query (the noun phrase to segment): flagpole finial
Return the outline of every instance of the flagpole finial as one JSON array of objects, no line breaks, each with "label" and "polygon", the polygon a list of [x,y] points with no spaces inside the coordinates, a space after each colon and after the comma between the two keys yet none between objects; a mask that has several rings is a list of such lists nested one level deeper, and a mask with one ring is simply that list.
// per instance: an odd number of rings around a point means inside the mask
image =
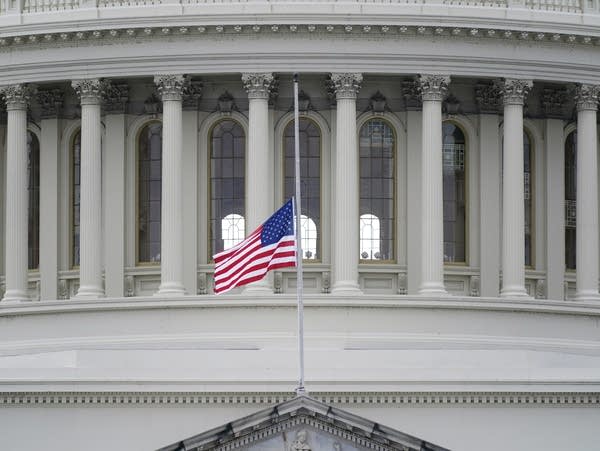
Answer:
[{"label": "flagpole finial", "polygon": [[299,80],[299,75],[296,71],[293,75],[293,80],[296,84]]}]

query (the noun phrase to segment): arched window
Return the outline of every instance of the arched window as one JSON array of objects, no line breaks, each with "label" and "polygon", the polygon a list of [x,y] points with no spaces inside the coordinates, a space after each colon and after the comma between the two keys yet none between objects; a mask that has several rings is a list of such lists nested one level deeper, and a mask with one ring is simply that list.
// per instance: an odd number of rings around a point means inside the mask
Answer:
[{"label": "arched window", "polygon": [[162,123],[154,122],[143,127],[138,136],[138,189],[137,193],[138,209],[138,217],[137,262],[142,263],[151,263],[160,262],[161,242],[161,209],[162,165]]},{"label": "arched window", "polygon": [[[245,132],[239,123],[230,119],[226,119],[217,123],[211,131],[209,138],[209,171],[210,189],[210,246],[211,256],[229,247],[234,227],[242,231],[242,235],[245,235],[244,227],[245,209]],[[225,218],[237,218],[234,226],[230,220],[224,222]],[[227,230],[223,230],[226,225]]]},{"label": "arched window", "polygon": [[577,134],[575,130],[568,135],[565,144],[565,259],[566,269],[571,270],[576,270],[576,211],[577,189]]},{"label": "arched window", "polygon": [[234,246],[243,240],[245,235],[245,218],[237,214],[230,214],[222,219],[221,224],[222,237],[224,250]]},{"label": "arched window", "polygon": [[444,233],[444,262],[466,262],[466,172],[465,168],[466,144],[465,134],[457,125],[451,122],[444,122],[442,127],[443,133],[443,211]]},{"label": "arched window", "polygon": [[80,163],[81,149],[81,133],[79,130],[74,136],[71,143],[71,160],[72,158],[71,171],[72,188],[71,197],[71,238],[72,242],[71,251],[71,265],[74,267],[79,266],[80,260],[80,179],[81,167]]},{"label": "arched window", "polygon": [[[307,118],[299,118],[299,141],[301,184],[301,194],[302,198],[301,207],[302,241],[303,259],[312,260],[320,260],[320,230],[321,196],[321,132],[318,126],[311,120]],[[284,196],[286,200],[295,195],[295,151],[294,122],[290,121],[286,127],[284,133]],[[305,219],[313,223],[311,227],[308,223],[304,226]]]},{"label": "arched window", "polygon": [[524,218],[525,240],[525,267],[533,267],[533,247],[534,203],[535,196],[534,195],[534,150],[531,139],[528,133],[524,131],[523,135],[524,161]]},{"label": "arched window", "polygon": [[360,227],[359,231],[360,249],[360,259],[369,261],[376,260],[394,260],[394,216],[395,194],[395,137],[392,129],[388,123],[381,119],[371,119],[361,127],[359,139],[360,177]]},{"label": "arched window", "polygon": [[39,267],[39,242],[40,220],[40,146],[37,136],[30,131],[27,134],[28,160],[28,205],[29,209],[28,220],[28,269],[36,269]]},{"label": "arched window", "polygon": [[360,258],[363,260],[381,260],[381,238],[380,240],[381,232],[380,222],[379,218],[371,214],[364,214],[360,216],[359,226],[360,228]]}]

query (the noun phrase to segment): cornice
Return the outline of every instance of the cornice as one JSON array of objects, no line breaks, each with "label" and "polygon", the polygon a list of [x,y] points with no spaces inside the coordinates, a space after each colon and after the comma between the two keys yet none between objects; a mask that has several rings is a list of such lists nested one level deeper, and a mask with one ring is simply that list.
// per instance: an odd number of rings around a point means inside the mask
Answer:
[{"label": "cornice", "polygon": [[[310,392],[311,397],[324,403],[336,405],[379,405],[412,407],[438,405],[486,406],[559,407],[569,407],[573,406],[597,408],[600,406],[600,393],[594,392],[436,392]],[[64,407],[89,406],[148,406],[224,405],[270,405],[286,401],[294,397],[293,393],[279,392],[245,392],[241,393],[223,392],[206,393],[190,392],[32,392],[0,392],[0,407],[19,406],[60,406]]]}]

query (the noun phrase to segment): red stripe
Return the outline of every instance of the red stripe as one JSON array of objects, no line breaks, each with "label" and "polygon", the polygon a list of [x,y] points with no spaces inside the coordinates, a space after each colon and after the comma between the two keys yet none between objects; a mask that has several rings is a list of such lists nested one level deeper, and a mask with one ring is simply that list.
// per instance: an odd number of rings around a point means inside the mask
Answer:
[{"label": "red stripe", "polygon": [[239,252],[240,252],[252,242],[254,242],[257,235],[259,235],[262,230],[262,226],[261,226],[245,239],[241,242],[234,246],[213,256],[215,263],[219,263],[220,262],[228,259],[234,256]]}]

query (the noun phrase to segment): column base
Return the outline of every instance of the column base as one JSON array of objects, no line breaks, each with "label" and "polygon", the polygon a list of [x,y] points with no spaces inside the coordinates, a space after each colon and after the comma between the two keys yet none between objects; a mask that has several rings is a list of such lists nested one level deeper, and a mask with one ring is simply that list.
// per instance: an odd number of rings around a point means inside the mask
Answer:
[{"label": "column base", "polygon": [[527,292],[523,286],[511,286],[509,287],[503,287],[500,292],[500,298],[526,298],[533,299]]},{"label": "column base", "polygon": [[12,302],[31,301],[31,300],[28,294],[25,290],[17,289],[8,289],[5,293],[4,297],[3,297],[1,302],[5,303]]},{"label": "column base", "polygon": [[81,286],[78,290],[76,295],[72,299],[94,299],[103,298],[105,295],[103,289],[96,286]]},{"label": "column base", "polygon": [[334,283],[334,284],[331,290],[331,294],[338,295],[353,296],[362,295],[363,293],[358,284],[354,281],[342,281]]},{"label": "column base", "polygon": [[600,301],[600,293],[596,290],[584,290],[576,292],[574,299],[576,301]]},{"label": "column base", "polygon": [[174,297],[183,296],[187,294],[184,287],[182,283],[176,282],[167,282],[165,283],[161,283],[158,290],[154,295],[155,296]]},{"label": "column base", "polygon": [[439,282],[429,282],[421,284],[421,285],[418,291],[418,296],[435,297],[443,297],[450,296],[446,290],[444,284]]}]

